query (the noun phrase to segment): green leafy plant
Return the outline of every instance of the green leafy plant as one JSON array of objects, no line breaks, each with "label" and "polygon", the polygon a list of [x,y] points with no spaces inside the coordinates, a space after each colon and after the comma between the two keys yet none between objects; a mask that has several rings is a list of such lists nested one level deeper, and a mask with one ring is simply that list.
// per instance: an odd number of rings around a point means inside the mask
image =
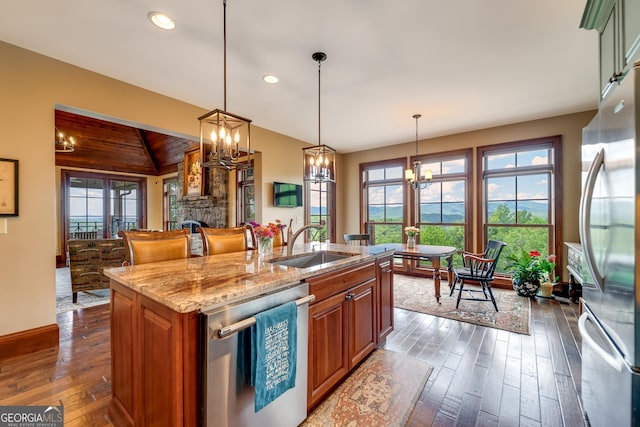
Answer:
[{"label": "green leafy plant", "polygon": [[512,279],[516,281],[523,282],[539,283],[543,279],[549,280],[555,268],[555,264],[556,256],[552,254],[546,257],[542,257],[538,251],[526,251],[522,248],[519,255],[511,254],[506,257],[507,261],[507,269],[512,275]]}]

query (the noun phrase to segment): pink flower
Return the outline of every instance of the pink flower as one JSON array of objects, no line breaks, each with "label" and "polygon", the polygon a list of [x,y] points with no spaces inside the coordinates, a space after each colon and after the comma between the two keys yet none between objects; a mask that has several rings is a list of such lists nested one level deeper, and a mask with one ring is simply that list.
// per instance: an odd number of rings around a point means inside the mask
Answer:
[{"label": "pink flower", "polygon": [[535,251],[530,251],[529,254],[531,257],[538,256],[542,255],[539,253],[541,252]]}]

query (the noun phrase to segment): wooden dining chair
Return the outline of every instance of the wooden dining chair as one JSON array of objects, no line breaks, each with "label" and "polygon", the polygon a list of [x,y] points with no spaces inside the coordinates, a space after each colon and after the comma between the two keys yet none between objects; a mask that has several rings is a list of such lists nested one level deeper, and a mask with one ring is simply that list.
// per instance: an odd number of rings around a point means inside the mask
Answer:
[{"label": "wooden dining chair", "polygon": [[205,256],[225,253],[245,251],[256,247],[255,235],[253,229],[250,225],[235,227],[225,228],[198,227],[197,230],[202,236],[203,248],[203,253]]},{"label": "wooden dining chair", "polygon": [[368,246],[370,243],[370,234],[343,234],[343,238],[346,244],[356,246]]},{"label": "wooden dining chair", "polygon": [[175,230],[162,232],[144,231],[122,231],[125,244],[126,259],[124,265],[136,265],[178,259],[185,259],[191,257],[190,237],[190,233],[188,229]]},{"label": "wooden dining chair", "polygon": [[[500,255],[507,243],[490,239],[483,253],[476,254],[468,252],[462,252],[463,262],[463,267],[454,269],[454,276],[453,285],[450,291],[450,296],[452,296],[455,289],[458,288],[456,307],[457,309],[461,300],[486,301],[492,302],[497,313],[498,307],[492,292],[490,283],[493,279],[496,266]],[[465,281],[474,281],[480,283],[481,289],[464,289]],[[472,297],[473,293],[482,293],[484,297]],[[463,298],[462,295],[463,290],[468,292],[470,296]]]}]

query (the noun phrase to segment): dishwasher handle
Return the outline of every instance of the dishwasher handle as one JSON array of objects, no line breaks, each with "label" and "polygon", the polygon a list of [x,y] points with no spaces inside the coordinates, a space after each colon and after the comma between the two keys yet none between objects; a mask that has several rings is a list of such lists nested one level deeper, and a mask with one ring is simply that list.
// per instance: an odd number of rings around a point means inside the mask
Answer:
[{"label": "dishwasher handle", "polygon": [[[216,331],[210,331],[215,332],[218,338],[224,338],[256,324],[256,320],[255,317],[249,317],[249,318],[242,320],[232,324],[225,327],[222,327]],[[311,302],[315,300],[315,295],[312,294],[307,296],[300,298],[294,301],[298,307]]]}]

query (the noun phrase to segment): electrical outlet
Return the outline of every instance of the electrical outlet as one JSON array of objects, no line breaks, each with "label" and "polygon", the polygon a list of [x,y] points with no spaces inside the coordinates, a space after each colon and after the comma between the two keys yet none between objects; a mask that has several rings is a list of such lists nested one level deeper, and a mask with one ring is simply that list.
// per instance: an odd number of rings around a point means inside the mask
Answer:
[{"label": "electrical outlet", "polygon": [[2,218],[1,220],[0,218],[0,234],[7,234],[7,220],[6,218]]}]

